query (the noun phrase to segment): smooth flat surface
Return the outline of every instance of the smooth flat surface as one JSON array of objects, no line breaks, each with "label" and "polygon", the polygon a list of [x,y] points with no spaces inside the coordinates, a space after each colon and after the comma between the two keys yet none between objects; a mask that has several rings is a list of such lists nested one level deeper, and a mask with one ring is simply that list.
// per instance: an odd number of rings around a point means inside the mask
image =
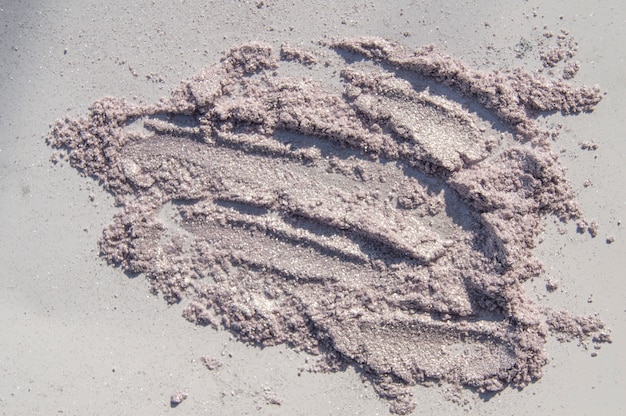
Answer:
[{"label": "smooth flat surface", "polygon": [[[447,401],[441,388],[416,388],[417,414],[601,414],[618,415],[625,411],[626,286],[624,282],[626,223],[626,189],[625,171],[626,78],[624,70],[626,8],[619,2],[507,2],[485,5],[451,2],[309,2],[266,1],[262,2],[102,2],[72,1],[58,7],[45,2],[4,2],[0,2],[0,319],[0,413],[8,415],[55,414],[285,414],[388,414],[388,406],[351,370],[334,374],[299,373],[308,357],[283,347],[260,349],[239,344],[226,333],[194,326],[180,317],[181,309],[149,294],[147,282],[106,265],[98,258],[98,237],[115,211],[112,200],[92,179],[80,177],[70,166],[52,166],[44,139],[53,121],[68,114],[81,115],[98,97],[113,96],[148,103],[168,94],[181,80],[218,61],[222,51],[250,40],[262,40],[278,48],[282,41],[304,45],[330,38],[375,35],[399,40],[412,48],[433,43],[478,68],[540,67],[536,49],[544,31],[568,30],[578,43],[581,68],[575,82],[600,85],[607,94],[593,114],[554,119],[565,127],[553,149],[559,153],[586,217],[601,224],[597,238],[576,234],[572,223],[563,236],[551,224],[538,251],[546,266],[546,277],[560,280],[559,290],[547,295],[544,281],[529,282],[528,289],[536,292],[538,301],[585,315],[597,312],[613,330],[613,344],[605,346],[595,358],[578,345],[548,342],[549,363],[541,380],[522,391],[506,390],[485,402],[475,400],[464,408]],[[189,398],[176,408],[170,408],[170,396],[179,389],[188,390]],[[209,372],[200,361],[201,356],[218,357],[223,367]],[[578,143],[591,140],[599,145],[596,151],[582,151]],[[532,46],[523,57],[517,57],[520,43]]]}]

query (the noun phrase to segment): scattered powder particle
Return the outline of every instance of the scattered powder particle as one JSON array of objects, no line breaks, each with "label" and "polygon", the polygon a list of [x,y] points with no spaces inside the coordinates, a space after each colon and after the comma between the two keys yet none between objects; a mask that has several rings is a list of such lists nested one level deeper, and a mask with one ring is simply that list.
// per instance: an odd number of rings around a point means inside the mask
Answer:
[{"label": "scattered powder particle", "polygon": [[150,73],[146,75],[146,79],[154,83],[164,83],[164,80],[162,76],[158,74],[154,73]]},{"label": "scattered powder particle", "polygon": [[596,143],[590,142],[581,142],[579,144],[582,150],[586,150],[593,151],[597,150],[599,147],[600,146]]},{"label": "scattered powder particle", "polygon": [[[549,50],[541,55],[540,57],[545,67],[554,67],[562,61],[574,57],[578,49],[578,45],[573,37],[568,37],[568,31],[562,31],[557,37],[557,46],[554,48]],[[578,68],[577,67],[572,76],[577,72]],[[549,38],[550,36],[545,36]]]},{"label": "scattered powder particle", "polygon": [[205,356],[200,358],[202,362],[208,370],[215,370],[221,367],[222,365],[221,361],[217,359]]},{"label": "scattered powder particle", "polygon": [[607,236],[606,243],[608,244],[612,244],[615,240],[614,236],[609,236],[608,238]]},{"label": "scattered powder particle", "polygon": [[267,404],[279,406],[282,405],[283,401],[278,397],[276,395],[271,389],[267,388],[264,389],[263,397],[265,401]]},{"label": "scattered powder particle", "polygon": [[184,391],[180,390],[171,395],[170,402],[171,407],[175,407],[179,405],[181,403],[188,398],[188,393]]},{"label": "scattered powder particle", "polygon": [[[520,388],[540,378],[547,359],[544,348],[549,332],[564,340],[607,342],[608,332],[600,320],[538,308],[524,292],[523,282],[539,276],[543,268],[532,252],[548,215],[585,224],[556,155],[550,149],[550,133],[539,128],[533,116],[546,110],[573,113],[592,110],[600,99],[600,90],[537,77],[520,70],[509,73],[476,71],[432,46],[414,50],[377,37],[337,41],[332,47],[387,64],[387,69],[339,68],[347,91],[342,95],[321,84],[281,75],[278,61],[269,46],[255,42],[232,49],[220,63],[205,69],[155,105],[134,106],[121,99],[105,98],[93,104],[87,117],[58,121],[49,138],[50,146],[67,151],[71,166],[99,180],[122,207],[103,233],[100,246],[103,257],[130,272],[146,274],[155,293],[161,293],[168,302],[185,302],[185,317],[198,324],[227,328],[241,341],[264,345],[286,344],[319,356],[321,370],[338,371],[350,364],[359,365],[380,396],[390,400],[392,412],[407,414],[414,409],[409,386],[445,381],[456,388],[467,386],[478,392],[498,391],[509,385]],[[415,91],[393,68],[432,79],[477,101],[508,125],[517,136],[505,138],[459,104],[425,91]],[[185,392],[172,396],[172,405],[185,399]],[[217,369],[217,363],[203,359],[204,364]]]},{"label": "scattered powder particle", "polygon": [[599,224],[594,220],[589,224],[588,229],[587,229],[590,235],[595,238],[597,236],[599,229]]},{"label": "scattered powder particle", "polygon": [[518,58],[523,58],[525,57],[527,53],[532,52],[533,48],[531,42],[524,38],[521,38],[515,48],[516,56]]}]

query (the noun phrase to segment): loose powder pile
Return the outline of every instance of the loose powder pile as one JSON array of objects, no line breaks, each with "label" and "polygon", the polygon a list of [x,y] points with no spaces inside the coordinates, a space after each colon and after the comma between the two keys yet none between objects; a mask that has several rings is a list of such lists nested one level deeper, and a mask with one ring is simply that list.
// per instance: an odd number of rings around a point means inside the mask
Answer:
[{"label": "loose powder pile", "polygon": [[[171,97],[153,105],[139,106],[108,97],[93,104],[87,117],[57,122],[48,140],[78,170],[99,180],[122,208],[101,236],[101,254],[130,273],[145,273],[154,290],[170,302],[186,302],[185,318],[202,325],[226,328],[243,341],[263,345],[283,344],[320,356],[319,369],[334,371],[356,364],[381,396],[390,400],[392,411],[405,415],[413,410],[410,386],[442,381],[481,392],[498,391],[509,385],[522,387],[539,378],[547,361],[544,346],[550,331],[563,340],[610,342],[608,331],[600,320],[539,307],[529,299],[521,285],[543,271],[532,250],[547,214],[585,224],[556,156],[549,150],[550,132],[540,129],[534,119],[540,111],[590,112],[600,100],[598,88],[576,87],[561,80],[550,80],[521,71],[508,73],[475,71],[432,46],[413,51],[378,37],[344,40],[328,45],[342,55],[376,63],[366,67],[359,62],[339,68],[345,87],[343,94],[312,80],[279,75],[279,59],[266,44],[252,43],[230,50],[222,61],[181,84]],[[509,130],[504,133],[451,99],[415,87],[400,74],[425,78],[481,104]],[[315,66],[315,61],[292,58],[309,55],[289,45],[280,55],[292,65]]]}]

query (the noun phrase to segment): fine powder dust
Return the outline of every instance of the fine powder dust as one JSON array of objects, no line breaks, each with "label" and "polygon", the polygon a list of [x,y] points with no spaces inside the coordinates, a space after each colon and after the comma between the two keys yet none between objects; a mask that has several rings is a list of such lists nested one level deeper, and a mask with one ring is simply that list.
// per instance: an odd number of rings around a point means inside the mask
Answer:
[{"label": "fine powder dust", "polygon": [[[432,46],[413,51],[377,37],[339,41],[328,46],[340,53],[376,63],[367,67],[344,64],[339,68],[346,89],[343,94],[310,80],[279,75],[279,59],[290,60],[289,65],[316,66],[314,59],[292,59],[296,56],[312,56],[291,46],[276,57],[268,45],[253,43],[232,49],[220,63],[183,82],[170,98],[140,107],[109,97],[94,103],[88,117],[57,122],[48,143],[68,153],[71,166],[99,180],[122,208],[101,236],[101,253],[110,263],[122,266],[128,273],[145,273],[154,290],[170,302],[186,302],[185,318],[202,325],[226,328],[243,341],[263,345],[285,344],[320,356],[319,369],[334,371],[356,364],[395,413],[406,414],[414,410],[409,386],[442,381],[481,392],[498,391],[509,385],[520,387],[540,378],[547,358],[543,348],[550,331],[563,340],[610,342],[610,335],[601,320],[538,307],[528,298],[521,284],[543,271],[532,250],[547,214],[585,224],[556,156],[550,150],[551,132],[540,129],[533,117],[545,111],[572,113],[591,110],[601,99],[597,88],[580,87],[518,71],[508,73],[475,71]],[[400,72],[432,81],[479,103],[509,129],[503,133],[453,100],[414,87]]]}]

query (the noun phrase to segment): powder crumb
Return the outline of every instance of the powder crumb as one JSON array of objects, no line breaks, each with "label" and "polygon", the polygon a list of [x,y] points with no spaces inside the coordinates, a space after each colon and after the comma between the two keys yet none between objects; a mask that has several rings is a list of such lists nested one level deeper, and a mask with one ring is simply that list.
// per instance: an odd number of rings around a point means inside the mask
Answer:
[{"label": "powder crumb", "polygon": [[563,69],[563,79],[569,80],[574,78],[578,72],[580,68],[580,63],[575,61],[571,61],[566,63]]},{"label": "powder crumb", "polygon": [[596,345],[596,346],[600,346],[600,344],[605,343],[612,344],[612,340],[611,335],[605,332],[601,332],[593,337],[592,340]]},{"label": "powder crumb", "polygon": [[553,292],[557,290],[558,289],[560,285],[560,281],[556,279],[549,279],[546,284],[546,288],[548,292]]},{"label": "powder crumb", "polygon": [[567,55],[566,51],[560,48],[554,48],[543,54],[542,53],[541,59],[545,67],[553,67],[563,60]]},{"label": "powder crumb", "polygon": [[615,240],[614,236],[608,236],[606,239],[606,243],[608,244],[612,244]]},{"label": "powder crumb", "polygon": [[315,54],[300,47],[294,46],[288,43],[282,43],[280,53],[280,59],[288,61],[294,61],[302,64],[306,66],[312,66],[318,63],[318,60]]},{"label": "powder crumb", "polygon": [[180,390],[171,395],[170,402],[171,407],[176,407],[181,403],[188,398],[188,394],[186,391]]},{"label": "powder crumb", "polygon": [[599,224],[594,219],[589,225],[587,230],[592,237],[594,238],[597,236],[599,229]]}]

